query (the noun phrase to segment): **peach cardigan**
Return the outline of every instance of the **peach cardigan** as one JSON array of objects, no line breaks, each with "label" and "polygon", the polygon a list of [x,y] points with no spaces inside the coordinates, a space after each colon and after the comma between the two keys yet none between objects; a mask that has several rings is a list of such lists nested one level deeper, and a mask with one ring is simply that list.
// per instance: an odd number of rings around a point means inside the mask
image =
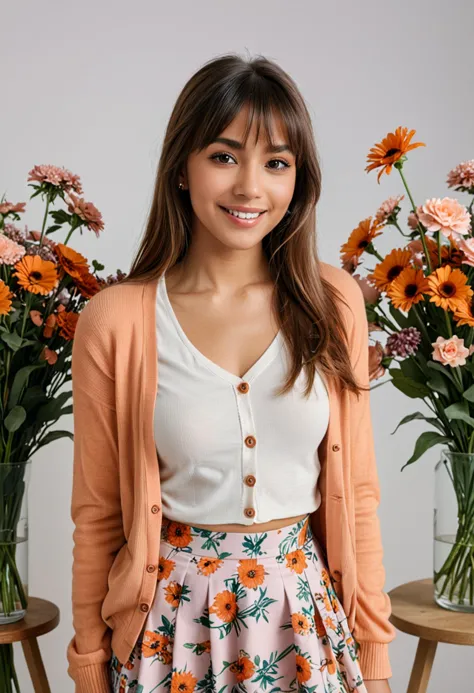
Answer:
[{"label": "peach cardigan", "polygon": [[[72,356],[74,450],[71,516],[75,526],[73,537],[72,602],[74,634],[67,647],[68,673],[76,684],[76,693],[110,693],[108,667],[112,648],[120,661],[126,663],[144,623],[156,589],[162,515],[159,472],[153,423],[158,381],[156,325],[156,295],[158,278],[148,281],[111,286],[94,295],[82,311],[76,327]],[[384,591],[385,575],[380,527],[377,512],[380,495],[372,429],[369,392],[357,397],[327,381],[330,405],[330,418],[327,431],[318,448],[322,467],[319,483],[322,498],[320,507],[311,515],[311,526],[327,557],[327,564],[356,642],[362,675],[366,680],[392,677],[388,646],[397,634],[389,619],[392,604]],[[321,274],[343,294],[342,312],[348,331],[352,364],[357,381],[368,386],[368,330],[363,295],[354,277],[341,269],[321,261]]]}]

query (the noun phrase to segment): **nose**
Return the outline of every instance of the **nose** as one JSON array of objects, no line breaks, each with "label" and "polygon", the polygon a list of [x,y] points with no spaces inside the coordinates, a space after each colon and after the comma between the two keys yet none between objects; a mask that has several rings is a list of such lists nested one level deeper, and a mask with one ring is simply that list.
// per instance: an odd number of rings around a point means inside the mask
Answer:
[{"label": "nose", "polygon": [[238,196],[243,196],[249,199],[256,199],[262,197],[262,191],[263,181],[261,168],[259,163],[249,162],[240,166],[234,184],[234,194]]}]

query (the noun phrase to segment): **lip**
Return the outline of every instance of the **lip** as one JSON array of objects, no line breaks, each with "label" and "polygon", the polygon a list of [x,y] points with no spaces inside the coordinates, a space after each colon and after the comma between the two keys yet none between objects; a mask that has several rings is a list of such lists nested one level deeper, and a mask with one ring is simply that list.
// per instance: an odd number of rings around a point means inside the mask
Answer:
[{"label": "lip", "polygon": [[219,205],[222,207],[236,211],[254,213],[261,213],[267,211],[263,209],[250,207],[232,205],[228,206]]},{"label": "lip", "polygon": [[226,209],[218,205],[223,212],[227,218],[236,225],[245,228],[249,228],[254,226],[258,224],[263,216],[265,212],[262,213],[254,219],[241,219],[233,215],[226,211]]}]

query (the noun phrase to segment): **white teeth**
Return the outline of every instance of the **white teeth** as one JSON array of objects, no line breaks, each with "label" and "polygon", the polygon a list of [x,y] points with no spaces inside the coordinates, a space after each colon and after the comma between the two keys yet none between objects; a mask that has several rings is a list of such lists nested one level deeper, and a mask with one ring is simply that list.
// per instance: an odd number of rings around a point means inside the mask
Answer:
[{"label": "white teeth", "polygon": [[225,208],[229,213],[239,218],[244,219],[253,219],[258,217],[260,213],[247,213],[239,212],[234,210],[230,210],[226,208]]}]

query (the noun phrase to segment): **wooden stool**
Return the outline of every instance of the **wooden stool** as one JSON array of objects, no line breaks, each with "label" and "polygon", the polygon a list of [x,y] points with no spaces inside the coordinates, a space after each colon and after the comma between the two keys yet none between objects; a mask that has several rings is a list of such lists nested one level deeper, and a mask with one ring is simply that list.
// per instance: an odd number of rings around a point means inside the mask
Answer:
[{"label": "wooden stool", "polygon": [[59,624],[59,608],[53,603],[44,599],[28,596],[28,604],[27,611],[23,619],[10,624],[0,625],[0,645],[21,641],[22,646],[35,693],[51,693],[37,641],[37,637],[53,630]]},{"label": "wooden stool", "polygon": [[390,620],[394,626],[403,632],[419,637],[419,641],[408,687],[407,693],[426,693],[438,642],[465,645],[474,645],[474,621],[473,614],[451,611],[439,606],[434,600],[434,587],[432,578],[413,581],[399,586],[388,592],[391,600],[392,610]]}]

